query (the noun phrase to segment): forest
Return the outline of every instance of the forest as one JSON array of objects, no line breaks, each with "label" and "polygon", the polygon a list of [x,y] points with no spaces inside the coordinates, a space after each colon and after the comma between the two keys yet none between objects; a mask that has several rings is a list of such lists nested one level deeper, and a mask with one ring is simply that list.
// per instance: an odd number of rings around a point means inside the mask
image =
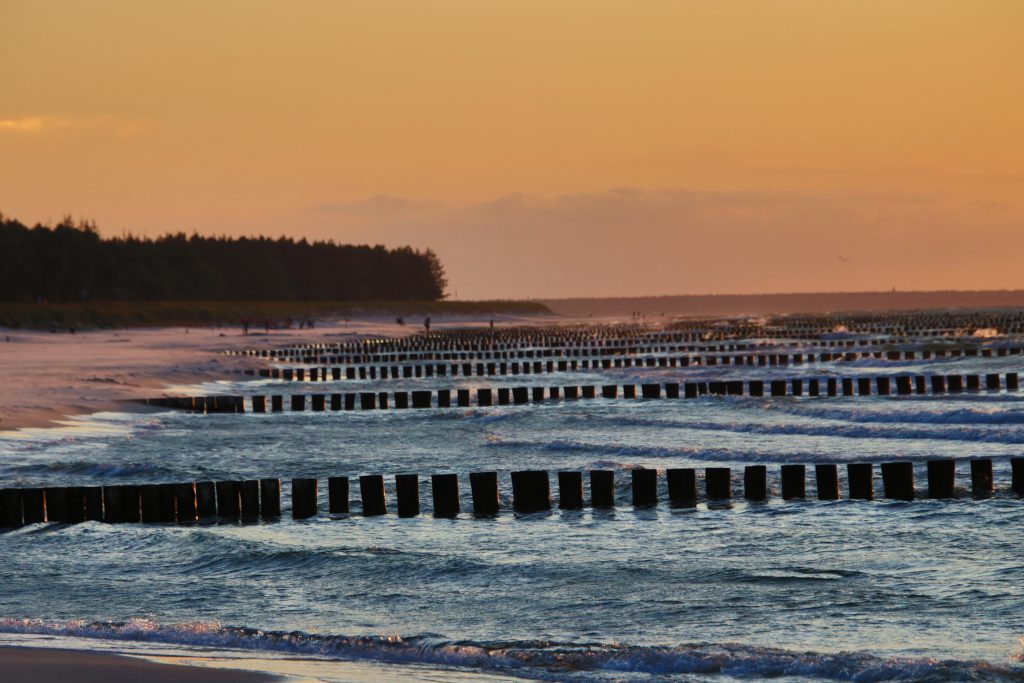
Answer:
[{"label": "forest", "polygon": [[308,242],[304,239],[255,237],[210,237],[177,233],[153,239],[136,237],[102,238],[94,223],[64,218],[57,226],[29,226],[0,214],[0,302],[44,303],[95,301],[436,301],[444,298],[446,282],[443,266],[432,250],[337,244],[332,241]]}]

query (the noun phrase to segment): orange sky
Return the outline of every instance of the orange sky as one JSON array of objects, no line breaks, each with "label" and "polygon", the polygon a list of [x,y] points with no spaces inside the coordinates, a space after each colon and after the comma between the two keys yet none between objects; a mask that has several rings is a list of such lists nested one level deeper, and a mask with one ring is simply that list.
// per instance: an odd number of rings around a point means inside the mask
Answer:
[{"label": "orange sky", "polygon": [[0,211],[28,222],[55,220],[67,212],[95,219],[106,234],[195,230],[206,233],[291,235],[434,248],[449,269],[451,292],[461,298],[628,295],[676,293],[1024,287],[1019,264],[1024,240],[1024,3],[1019,0],[584,0],[389,0],[302,2],[184,2],[0,0]]}]

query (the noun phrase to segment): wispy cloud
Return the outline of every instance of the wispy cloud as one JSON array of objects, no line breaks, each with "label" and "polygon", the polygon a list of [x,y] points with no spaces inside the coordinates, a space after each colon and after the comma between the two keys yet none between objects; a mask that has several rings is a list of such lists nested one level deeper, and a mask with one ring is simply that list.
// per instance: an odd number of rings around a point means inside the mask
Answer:
[{"label": "wispy cloud", "polygon": [[146,120],[128,120],[105,116],[80,118],[57,116],[22,116],[20,117],[0,118],[0,134],[40,136],[55,132],[73,130],[99,130],[122,137],[133,137],[152,130],[156,126],[153,122]]},{"label": "wispy cloud", "polygon": [[7,118],[0,119],[0,132],[19,134],[40,134],[46,131],[67,127],[67,121],[63,119],[52,117],[46,117],[33,116],[29,117]]}]

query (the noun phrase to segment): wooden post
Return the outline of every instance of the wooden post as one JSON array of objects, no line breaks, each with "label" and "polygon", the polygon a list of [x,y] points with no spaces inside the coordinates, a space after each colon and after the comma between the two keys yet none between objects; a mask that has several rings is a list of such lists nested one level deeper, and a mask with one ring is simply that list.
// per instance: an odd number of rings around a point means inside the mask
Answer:
[{"label": "wooden post", "polygon": [[591,506],[595,509],[613,509],[615,505],[614,470],[591,470],[589,474],[591,494]]},{"label": "wooden post", "polygon": [[195,483],[196,495],[197,515],[200,520],[205,520],[217,517],[215,485],[213,481],[205,481]]},{"label": "wooden post", "polygon": [[816,464],[815,471],[817,495],[818,500],[839,500],[840,494],[837,468],[837,464]]},{"label": "wooden post", "polygon": [[364,475],[360,477],[360,490],[362,505],[362,512],[364,516],[377,516],[387,514],[386,500],[383,475]]},{"label": "wooden post", "polygon": [[266,413],[266,397],[261,395],[259,396],[252,396],[252,412],[257,413]]},{"label": "wooden post", "polygon": [[936,459],[927,461],[928,498],[954,498],[955,464],[955,459]]},{"label": "wooden post", "polygon": [[559,498],[559,509],[583,509],[583,483],[582,472],[576,471],[560,471],[558,474]]},{"label": "wooden post", "polygon": [[798,499],[802,499],[806,497],[805,483],[805,466],[801,464],[781,465],[782,498],[785,500]]},{"label": "wooden post", "polygon": [[634,508],[652,507],[657,505],[657,469],[647,469],[635,468],[631,470],[633,503]]},{"label": "wooden post", "polygon": [[70,515],[68,489],[62,487],[44,488],[44,498],[46,510],[47,521],[53,523],[65,523],[70,522]]},{"label": "wooden post", "polygon": [[271,410],[275,413],[283,411],[283,395],[271,395]]},{"label": "wooden post", "polygon": [[250,521],[254,521],[260,517],[259,480],[244,480],[241,484],[241,516],[243,520]]},{"label": "wooden post", "polygon": [[749,500],[760,501],[764,501],[767,497],[766,466],[762,465],[753,465],[744,467],[744,498]]},{"label": "wooden post", "polygon": [[499,509],[499,498],[496,472],[472,472],[470,476],[471,491],[473,502],[474,514],[483,516],[496,515]]},{"label": "wooden post", "polygon": [[273,520],[278,519],[281,515],[280,488],[280,480],[277,478],[265,478],[259,480],[260,496],[260,514],[263,520]]},{"label": "wooden post", "polygon": [[675,468],[666,470],[666,478],[670,505],[674,507],[690,507],[696,504],[697,495],[696,474],[694,468]]},{"label": "wooden post", "polygon": [[883,479],[884,495],[887,499],[914,500],[914,485],[913,464],[909,462],[889,462],[881,465]]},{"label": "wooden post", "polygon": [[349,499],[349,477],[329,477],[328,482],[329,508],[329,514],[347,514],[350,512]]},{"label": "wooden post", "polygon": [[642,398],[647,399],[659,399],[661,396],[661,385],[653,383],[646,383],[641,385]]},{"label": "wooden post", "polygon": [[470,407],[470,393],[468,389],[457,389],[457,403],[458,407]]},{"label": "wooden post", "polygon": [[984,496],[990,495],[994,490],[992,460],[986,458],[982,459],[971,459],[972,491],[975,495]]},{"label": "wooden post", "polygon": [[705,481],[706,495],[708,499],[727,499],[731,498],[731,472],[730,468],[722,467],[710,467],[705,469]]},{"label": "wooden post", "polygon": [[[102,494],[101,487],[98,486],[82,487],[85,506],[85,521],[102,521],[103,517],[102,498]],[[173,517],[170,521],[174,522]]]},{"label": "wooden post", "polygon": [[[160,504],[161,498],[159,486],[154,484],[148,484],[139,486],[140,500],[140,521],[143,523],[156,523],[160,522]],[[77,503],[81,504],[81,499],[79,495]],[[69,505],[73,499],[69,496]]]},{"label": "wooden post", "polygon": [[196,492],[194,483],[180,483],[175,485],[174,490],[174,495],[176,511],[176,521],[179,523],[194,523],[197,519],[197,513]]},{"label": "wooden post", "polygon": [[292,489],[292,519],[305,519],[317,516],[318,512],[318,481],[313,478],[293,478],[291,483]]},{"label": "wooden post", "polygon": [[0,527],[13,528],[17,528],[23,526],[23,519],[22,496],[20,489],[4,489],[0,491]]},{"label": "wooden post", "polygon": [[241,482],[237,481],[217,481],[215,485],[217,497],[217,513],[220,518],[226,520],[238,520],[240,516],[241,502]]},{"label": "wooden post", "polygon": [[551,510],[549,477],[547,471],[516,471],[511,473],[513,492],[513,506],[516,511],[522,513],[528,513]]},{"label": "wooden post", "polygon": [[479,388],[477,391],[477,402],[478,406],[484,407],[492,405],[492,390],[489,388]]},{"label": "wooden post", "polygon": [[434,516],[440,518],[454,518],[460,513],[459,487],[457,474],[450,474],[435,474],[431,476],[432,493]]},{"label": "wooden post", "polygon": [[1015,458],[1011,458],[1010,461],[1012,472],[1011,491],[1018,495],[1024,496],[1024,458],[1019,457]]},{"label": "wooden post", "polygon": [[398,516],[403,518],[416,516],[420,513],[418,474],[396,474],[395,479]]},{"label": "wooden post", "polygon": [[46,521],[45,504],[43,489],[39,488],[26,488],[21,491],[23,515],[23,520],[25,525],[36,524],[42,523]]}]

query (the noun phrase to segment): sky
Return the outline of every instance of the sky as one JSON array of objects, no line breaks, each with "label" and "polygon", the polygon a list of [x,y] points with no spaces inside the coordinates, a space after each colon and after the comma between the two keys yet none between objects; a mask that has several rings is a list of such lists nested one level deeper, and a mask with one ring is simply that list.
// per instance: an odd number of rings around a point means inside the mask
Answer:
[{"label": "sky", "polygon": [[436,0],[226,1],[0,0],[0,212],[28,223],[57,221],[66,214],[94,220],[103,234],[263,234],[434,249],[448,270],[450,296],[465,299],[725,293],[1024,288],[1024,3],[1019,0]]}]

